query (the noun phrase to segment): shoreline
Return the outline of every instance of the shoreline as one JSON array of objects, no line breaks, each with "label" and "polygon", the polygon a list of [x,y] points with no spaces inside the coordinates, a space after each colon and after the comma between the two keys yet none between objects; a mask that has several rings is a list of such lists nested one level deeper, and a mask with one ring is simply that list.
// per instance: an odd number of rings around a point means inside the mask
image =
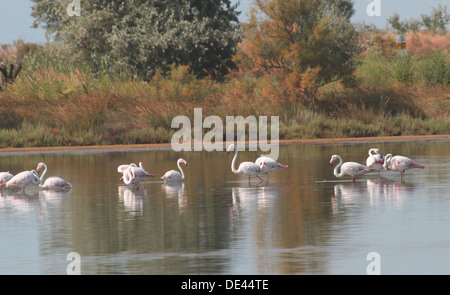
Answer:
[{"label": "shoreline", "polygon": [[[52,153],[77,151],[80,152],[96,152],[136,150],[144,150],[171,149],[171,143],[157,143],[155,144],[135,144],[113,145],[80,146],[39,147],[9,148],[0,148],[0,156],[11,154],[44,153]],[[341,138],[300,139],[286,140],[278,140],[279,145],[304,144],[336,144],[355,143],[388,142],[419,141],[450,140],[450,134],[443,134],[441,135],[424,135],[402,136],[363,137]],[[227,142],[223,142],[224,145]],[[250,142],[246,142],[247,145]]]}]

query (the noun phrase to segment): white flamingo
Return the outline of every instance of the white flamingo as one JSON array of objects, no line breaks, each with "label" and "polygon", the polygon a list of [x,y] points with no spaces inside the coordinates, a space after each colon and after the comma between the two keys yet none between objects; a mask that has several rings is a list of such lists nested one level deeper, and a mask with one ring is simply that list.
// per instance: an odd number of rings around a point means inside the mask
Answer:
[{"label": "white flamingo", "polygon": [[177,165],[180,171],[180,172],[173,170],[168,171],[160,178],[162,179],[166,182],[172,182],[179,181],[183,181],[185,178],[184,172],[180,166],[181,163],[184,163],[185,166],[187,166],[187,161],[181,158],[177,160]]},{"label": "white flamingo", "polygon": [[126,166],[128,166],[124,169],[122,169],[123,177],[120,179],[123,180],[125,184],[130,185],[128,184],[138,185],[142,181],[149,177],[154,177],[154,174],[151,174],[146,171],[145,170],[142,164],[142,162],[140,162],[138,167],[137,168],[136,164],[132,163],[128,165],[121,165],[118,167],[118,171]]},{"label": "white flamingo", "polygon": [[257,175],[262,174],[267,174],[269,173],[261,169],[261,167],[256,164],[252,162],[242,162],[239,166],[237,170],[236,171],[235,164],[238,152],[238,151],[237,147],[236,150],[234,144],[232,144],[227,148],[227,152],[230,153],[231,151],[235,150],[235,154],[231,164],[231,169],[234,174],[241,174],[248,175],[249,186],[250,184],[250,177],[253,175],[257,177],[262,182],[263,180]]},{"label": "white flamingo", "polygon": [[5,186],[8,181],[12,178],[13,178],[14,175],[12,174],[8,171],[6,172],[0,172],[0,188]]},{"label": "white flamingo", "polygon": [[369,156],[366,161],[366,166],[370,168],[374,168],[378,173],[378,175],[380,174],[380,170],[382,170],[384,169],[383,165],[385,160],[383,155],[379,149],[375,148],[371,148],[368,153],[370,155]]},{"label": "white flamingo", "polygon": [[39,163],[36,170],[39,172],[43,167],[44,169],[40,177],[40,186],[44,189],[48,189],[53,190],[57,189],[60,190],[72,188],[72,185],[68,182],[61,178],[57,176],[53,176],[49,177],[44,181],[44,177],[47,171],[47,166],[46,164],[41,162],[42,163]]},{"label": "white flamingo", "polygon": [[24,171],[17,174],[8,181],[5,185],[6,188],[10,189],[19,188],[17,187],[22,188],[23,193],[25,193],[25,187],[30,184],[40,185],[41,181],[36,170],[33,170],[29,171]]},{"label": "white flamingo", "polygon": [[392,170],[399,171],[401,176],[401,182],[402,180],[403,175],[407,169],[418,168],[423,169],[426,167],[415,162],[409,158],[404,156],[397,155],[393,157],[392,154],[387,154],[385,157],[384,168],[387,170]]},{"label": "white flamingo", "polygon": [[[342,158],[338,155],[333,155],[330,160],[330,164],[332,165],[335,160],[339,160],[339,161],[338,165],[334,168],[334,174],[335,176],[340,178],[344,176],[344,175],[348,175],[352,176],[352,181],[355,182],[356,178],[370,172],[372,172],[375,170],[372,168],[370,168],[358,163],[354,162],[349,162],[341,163],[343,162]],[[338,173],[338,170],[340,166],[340,173]]]},{"label": "white flamingo", "polygon": [[267,177],[266,181],[269,182],[269,173],[277,170],[286,169],[290,166],[284,165],[279,163],[271,158],[266,156],[262,156],[258,158],[257,158],[255,162],[255,164],[259,166],[261,169],[267,173]]}]

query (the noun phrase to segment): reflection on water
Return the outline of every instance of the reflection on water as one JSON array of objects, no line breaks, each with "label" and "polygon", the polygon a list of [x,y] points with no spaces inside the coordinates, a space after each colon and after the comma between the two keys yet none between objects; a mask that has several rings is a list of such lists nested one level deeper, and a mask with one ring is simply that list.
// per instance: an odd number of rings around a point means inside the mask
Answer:
[{"label": "reflection on water", "polygon": [[[84,152],[8,155],[0,157],[0,168],[16,173],[33,167],[40,161],[52,166],[52,174],[60,176],[73,184],[72,190],[65,192],[44,191],[37,187],[27,187],[26,193],[0,190],[0,274],[66,274],[68,252],[79,252],[82,260],[82,274],[365,274],[367,252],[378,252],[382,260],[382,273],[450,274],[450,263],[441,257],[450,257],[450,201],[448,197],[450,165],[450,141],[431,142],[399,142],[376,144],[382,151],[408,155],[426,165],[426,170],[408,171],[401,182],[398,174],[387,171],[362,177],[354,183],[348,178],[336,179],[329,164],[330,155],[339,154],[348,161],[364,162],[368,150],[373,144],[301,145],[280,146],[280,160],[289,165],[288,169],[271,174],[269,183],[249,186],[246,178],[232,173],[230,169],[231,158],[225,153],[192,152],[178,153],[169,150],[121,151],[88,153]],[[117,167],[120,163],[140,162],[158,177],[141,182],[138,188],[126,186],[118,179]],[[158,179],[181,156],[191,164],[185,168],[186,181],[177,183],[164,183]],[[259,152],[239,152],[237,162],[259,157]]]}]

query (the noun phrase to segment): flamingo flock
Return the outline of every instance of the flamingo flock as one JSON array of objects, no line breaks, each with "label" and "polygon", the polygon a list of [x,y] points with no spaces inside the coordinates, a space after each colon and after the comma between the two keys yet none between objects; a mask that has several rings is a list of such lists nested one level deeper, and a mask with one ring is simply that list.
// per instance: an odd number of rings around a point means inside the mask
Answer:
[{"label": "flamingo flock", "polygon": [[[28,185],[35,185],[45,190],[64,190],[72,188],[71,184],[63,179],[57,176],[48,177],[48,178],[44,180],[44,177],[47,171],[47,165],[41,162],[37,166],[36,170],[24,171],[14,175],[9,172],[0,172],[0,188],[13,189],[21,189],[24,194],[25,190]],[[40,177],[39,173],[43,168],[44,170]]]},{"label": "flamingo flock", "polygon": [[[403,176],[407,170],[415,168],[425,169],[425,167],[404,156],[388,154],[385,157],[382,152],[376,148],[371,148],[368,152],[368,156],[366,160],[366,165],[355,162],[343,162],[342,157],[336,154],[331,156],[330,165],[338,162],[333,171],[334,175],[339,178],[346,176],[350,176],[353,182],[358,178],[368,173],[377,172],[379,176],[381,171],[399,171],[401,181],[403,181]],[[47,165],[42,162],[37,165],[36,170],[24,171],[14,175],[9,172],[0,172],[0,189],[20,189],[25,193],[25,188],[29,185],[35,185],[44,190],[67,190],[73,188],[70,183],[58,176],[52,176],[45,179],[47,171]],[[262,156],[256,159],[255,162],[247,161],[241,162],[236,170],[236,163],[238,151],[234,144],[230,144],[226,150],[229,154],[234,151],[234,156],[231,163],[231,171],[235,174],[240,174],[248,177],[248,184],[251,185],[251,177],[256,177],[260,183],[264,181],[259,175],[266,175],[266,182],[269,183],[269,174],[275,171],[289,168],[288,165],[281,164],[271,158],[266,156]],[[117,167],[117,171],[122,174],[120,180],[134,188],[139,188],[139,183],[150,177],[154,177],[156,175],[147,172],[144,168],[142,162],[139,162],[139,166],[134,163],[126,164],[122,164]],[[187,166],[187,161],[181,158],[176,161],[179,171],[175,170],[168,171],[160,178],[166,183],[175,183],[182,182],[187,178],[180,164]]]},{"label": "flamingo flock", "polygon": [[[337,159],[339,162],[334,169],[334,175],[340,178],[346,175],[351,176],[353,183],[359,177],[371,172],[378,172],[379,176],[381,170],[388,170],[399,171],[401,176],[401,181],[403,181],[403,175],[407,169],[418,168],[424,169],[425,167],[404,156],[396,156],[392,157],[392,154],[383,155],[379,149],[375,148],[371,148],[368,152],[369,156],[366,160],[366,166],[355,162],[348,162],[342,163],[343,161],[339,155],[333,155],[330,160],[331,166]],[[338,171],[340,167],[340,173]]]}]

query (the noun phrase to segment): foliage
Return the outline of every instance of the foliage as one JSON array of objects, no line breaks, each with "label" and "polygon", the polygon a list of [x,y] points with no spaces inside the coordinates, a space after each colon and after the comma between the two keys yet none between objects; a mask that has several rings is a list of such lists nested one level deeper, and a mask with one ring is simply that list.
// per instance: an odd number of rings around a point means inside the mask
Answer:
[{"label": "foliage", "polygon": [[231,5],[231,0],[210,0],[206,1],[196,0],[182,1],[152,0],[108,1],[99,0],[83,1],[81,7],[81,16],[69,16],[66,11],[67,5],[72,1],[64,0],[33,0],[32,15],[35,19],[33,27],[42,25],[55,40],[71,46],[69,47],[80,55],[80,60],[86,61],[99,71],[106,69],[112,73],[127,72],[136,73],[148,81],[159,69],[168,70],[171,64],[190,65],[190,69],[199,76],[210,75],[222,78],[234,65],[231,59],[235,52],[235,46],[239,39],[238,23],[236,5]]},{"label": "foliage", "polygon": [[418,31],[422,28],[427,31],[432,33],[436,33],[447,34],[447,26],[450,21],[450,16],[447,10],[447,6],[439,4],[437,8],[432,8],[432,11],[430,15],[422,14],[420,19],[409,18],[406,20],[400,21],[400,16],[398,13],[394,13],[392,16],[387,19],[387,21],[391,28],[398,33],[405,33],[409,31]]},{"label": "foliage", "polygon": [[315,100],[318,89],[322,86],[331,82],[340,80],[345,83],[351,80],[355,65],[353,58],[359,51],[357,40],[358,35],[354,27],[349,21],[353,13],[351,1],[337,0],[320,1],[314,0],[257,0],[256,5],[252,10],[248,24],[243,25],[245,32],[244,40],[241,44],[236,59],[242,70],[258,72],[273,71],[283,72],[293,87],[298,90],[299,99]]}]

